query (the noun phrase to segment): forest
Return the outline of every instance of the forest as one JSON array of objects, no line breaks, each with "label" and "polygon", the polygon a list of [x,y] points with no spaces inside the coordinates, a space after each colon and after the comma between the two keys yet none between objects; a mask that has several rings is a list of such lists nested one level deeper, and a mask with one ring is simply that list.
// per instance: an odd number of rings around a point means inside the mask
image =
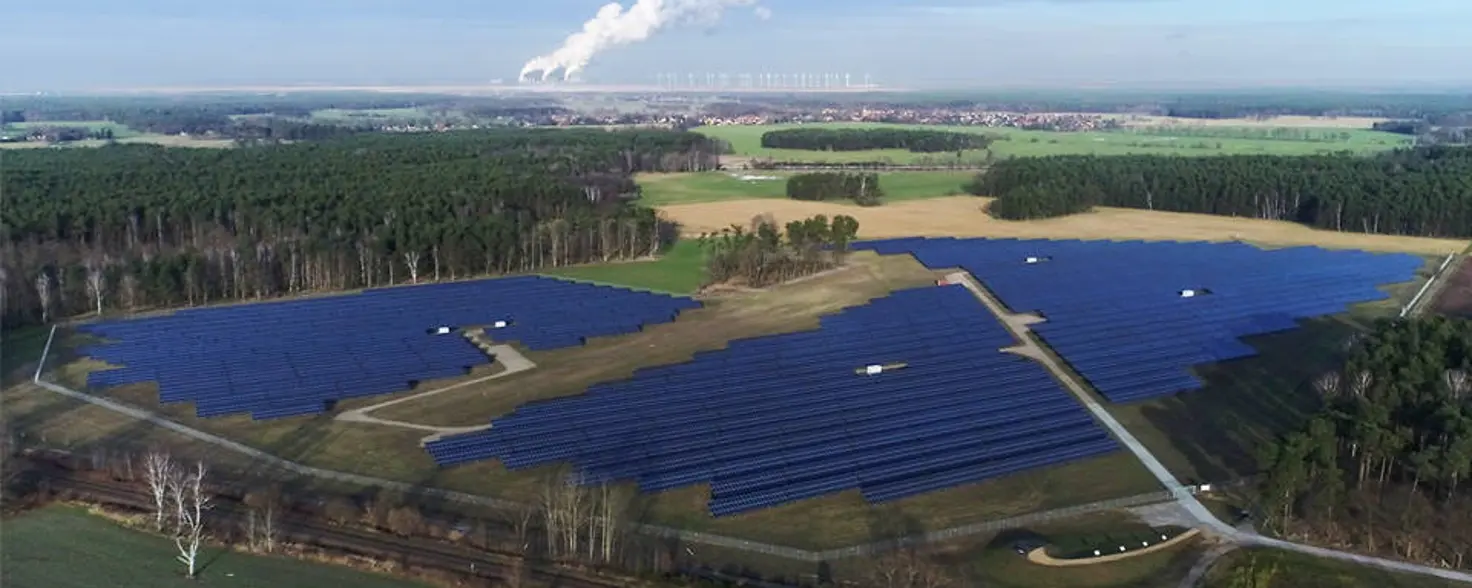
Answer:
[{"label": "forest", "polygon": [[1014,158],[997,162],[966,187],[971,194],[997,196],[992,213],[1008,219],[1042,218],[1071,214],[1097,206],[1107,206],[1293,221],[1323,229],[1372,233],[1461,238],[1472,236],[1472,147],[1427,147],[1362,158],[1348,155],[1179,157],[1167,156],[1058,156],[1038,158]]},{"label": "forest", "polygon": [[142,133],[203,135],[210,134],[232,138],[314,140],[340,136],[356,125],[349,123],[322,124],[308,121],[313,112],[326,109],[363,110],[419,108],[430,112],[462,109],[474,116],[493,118],[499,116],[549,118],[567,110],[542,98],[475,98],[422,94],[390,94],[319,92],[278,95],[214,95],[111,97],[8,97],[0,111],[0,124],[24,122],[35,123],[89,121],[112,121]]},{"label": "forest", "polygon": [[859,222],[850,216],[838,215],[829,220],[824,214],[806,219],[788,222],[784,228],[769,216],[757,216],[750,224],[750,228],[734,225],[718,233],[702,235],[698,240],[707,253],[708,274],[711,284],[737,284],[750,287],[762,287],[821,272],[841,265],[859,229]]},{"label": "forest", "polygon": [[1378,323],[1374,330],[1348,342],[1348,352],[1339,368],[1322,374],[1311,385],[1322,400],[1322,408],[1302,429],[1266,446],[1260,457],[1263,469],[1259,487],[1264,521],[1280,533],[1328,545],[1352,545],[1361,551],[1385,554],[1433,565],[1465,568],[1467,551],[1472,550],[1472,495],[1465,481],[1472,472],[1472,321],[1435,317]]},{"label": "forest", "polygon": [[877,173],[849,173],[816,172],[792,175],[786,181],[786,192],[788,197],[795,200],[817,201],[850,200],[861,206],[876,206],[882,203],[883,192],[880,186],[879,177]]},{"label": "forest", "polygon": [[715,169],[718,157],[711,142],[698,134],[668,131],[504,130],[408,135],[365,134],[332,141],[218,150],[166,148],[148,145],[117,145],[91,149],[9,151],[2,188],[9,204],[0,213],[0,303],[5,326],[49,321],[81,313],[198,304],[533,270],[553,266],[647,256],[677,234],[649,209],[631,204],[638,192],[630,174],[648,171],[699,171]]},{"label": "forest", "polygon": [[794,128],[769,131],[761,135],[761,147],[771,149],[790,149],[820,151],[860,151],[890,149],[902,149],[918,153],[938,153],[985,149],[991,142],[990,137],[978,134],[928,130],[877,128],[872,129],[822,128]]}]

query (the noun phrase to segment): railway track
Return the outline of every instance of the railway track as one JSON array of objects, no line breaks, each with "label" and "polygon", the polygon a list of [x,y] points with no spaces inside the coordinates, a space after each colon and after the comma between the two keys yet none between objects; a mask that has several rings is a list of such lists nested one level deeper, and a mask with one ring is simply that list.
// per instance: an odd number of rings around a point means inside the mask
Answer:
[{"label": "railway track", "polygon": [[[497,586],[504,585],[540,586],[563,588],[607,588],[631,586],[636,580],[617,578],[601,578],[573,570],[560,569],[543,562],[521,562],[519,557],[476,550],[431,540],[402,537],[365,530],[334,526],[297,516],[282,516],[277,524],[279,541],[320,549],[338,555],[348,555],[394,562],[404,567],[439,571],[475,581],[471,585]],[[152,496],[121,483],[107,483],[67,477],[54,477],[47,480],[52,490],[65,491],[91,502],[141,512],[153,512]],[[219,502],[211,512],[211,525],[216,529],[238,529],[248,515],[246,507],[230,502]]]}]

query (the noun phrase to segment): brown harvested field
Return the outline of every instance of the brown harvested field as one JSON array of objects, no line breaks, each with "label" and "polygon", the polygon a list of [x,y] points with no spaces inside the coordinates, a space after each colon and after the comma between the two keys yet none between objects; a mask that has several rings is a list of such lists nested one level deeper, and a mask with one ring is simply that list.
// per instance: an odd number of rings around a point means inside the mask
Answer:
[{"label": "brown harvested field", "polygon": [[1446,281],[1433,306],[1434,312],[1446,316],[1472,318],[1472,256],[1463,259],[1460,265],[1446,277]]},{"label": "brown harvested field", "polygon": [[769,199],[745,200],[665,206],[660,209],[667,218],[680,223],[685,234],[693,235],[720,230],[734,224],[746,225],[755,215],[770,214],[782,223],[819,214],[852,216],[860,222],[860,238],[879,238],[915,236],[996,237],[1072,239],[1206,240],[1211,241],[1240,240],[1267,245],[1286,246],[1304,245],[1441,255],[1467,248],[1468,241],[1324,231],[1289,222],[1103,207],[1093,212],[1052,219],[1029,221],[1004,221],[989,216],[984,210],[992,199],[967,196],[911,201],[870,208],[830,203]]}]

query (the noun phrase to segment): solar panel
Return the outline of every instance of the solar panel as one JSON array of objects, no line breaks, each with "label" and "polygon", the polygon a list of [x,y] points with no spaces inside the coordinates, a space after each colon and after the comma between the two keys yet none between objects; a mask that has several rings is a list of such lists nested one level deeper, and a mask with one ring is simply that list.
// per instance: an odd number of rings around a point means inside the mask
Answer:
[{"label": "solar panel", "polygon": [[962,268],[972,274],[1011,311],[1039,313],[1047,321],[1031,326],[1034,332],[1110,401],[1123,402],[1153,398],[1202,387],[1187,371],[1191,366],[1243,358],[1257,353],[1237,338],[1295,329],[1298,320],[1343,312],[1351,305],[1388,298],[1377,286],[1412,280],[1425,261],[1413,255],[1300,247],[1267,250],[1243,243],[1068,241],[1003,239],[910,238],[856,243],[852,248],[888,254],[909,254],[931,269]]},{"label": "solar panel", "polygon": [[[712,485],[711,514],[723,516],[857,488],[877,502],[1103,453],[1114,448],[1114,442],[1039,363],[999,351],[1016,343],[1009,331],[963,286],[907,289],[821,319],[818,330],[732,341],[726,349],[697,353],[690,363],[639,369],[630,380],[592,385],[584,395],[528,404],[493,422],[490,430],[439,439],[425,447],[441,467],[494,458],[512,470],[571,461],[585,483],[633,480],[647,493],[704,483]],[[918,473],[929,476],[925,485],[885,490]],[[934,477],[959,470],[966,474],[947,478]]]},{"label": "solar panel", "polygon": [[87,357],[122,367],[88,374],[88,386],[103,388],[157,381],[161,403],[193,402],[200,418],[250,412],[255,420],[321,413],[335,400],[409,390],[416,382],[463,376],[474,366],[487,364],[493,359],[448,325],[494,325],[500,320],[508,327],[487,329],[485,336],[494,341],[518,341],[535,350],[581,345],[586,338],[635,332],[647,324],[670,322],[680,311],[700,306],[692,299],[534,276],[372,289],[352,295],[181,310],[165,316],[98,322],[78,329],[108,341],[80,350]]}]

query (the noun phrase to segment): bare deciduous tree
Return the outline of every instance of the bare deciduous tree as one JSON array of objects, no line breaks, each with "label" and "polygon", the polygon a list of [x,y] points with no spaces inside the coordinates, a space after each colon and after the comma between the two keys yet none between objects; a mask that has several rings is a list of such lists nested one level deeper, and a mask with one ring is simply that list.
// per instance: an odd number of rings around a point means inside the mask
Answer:
[{"label": "bare deciduous tree", "polygon": [[170,485],[170,481],[175,477],[177,469],[170,455],[166,452],[156,449],[148,452],[144,459],[144,475],[154,501],[155,511],[155,531],[163,531],[165,519],[167,512]]},{"label": "bare deciduous tree", "polygon": [[412,505],[405,504],[391,509],[388,514],[386,523],[389,529],[395,533],[407,536],[417,535],[422,529],[424,524],[423,518],[417,508]]},{"label": "bare deciduous tree", "polygon": [[1445,371],[1443,379],[1451,396],[1455,399],[1460,399],[1465,396],[1472,387],[1472,381],[1469,381],[1468,373],[1466,371],[1457,369],[1450,369]]},{"label": "bare deciduous tree", "polygon": [[1355,374],[1351,384],[1351,391],[1357,397],[1362,397],[1366,395],[1374,383],[1374,376],[1368,371],[1362,370]]},{"label": "bare deciduous tree", "polygon": [[247,536],[251,548],[268,553],[274,552],[279,534],[277,522],[281,503],[280,489],[273,485],[254,490],[246,495],[243,501],[250,509],[248,521]]},{"label": "bare deciduous tree", "polygon": [[95,304],[95,311],[98,316],[103,315],[104,300],[106,293],[106,269],[111,260],[106,255],[91,257],[85,265],[87,289]]},{"label": "bare deciduous tree", "polygon": [[44,269],[36,275],[35,286],[39,301],[42,323],[49,322],[52,305],[52,287],[53,281],[49,271]]},{"label": "bare deciduous tree", "polygon": [[194,578],[197,574],[198,556],[203,537],[204,527],[204,513],[212,507],[211,498],[202,486],[207,472],[203,462],[197,462],[193,471],[176,471],[176,475],[171,477],[170,496],[174,509],[175,525],[173,537],[178,553],[177,560],[186,566],[188,578]]},{"label": "bare deciduous tree", "polygon": [[1315,380],[1314,384],[1317,391],[1325,398],[1332,398],[1338,395],[1340,390],[1341,380],[1339,373],[1335,371],[1331,371],[1325,373]]}]

